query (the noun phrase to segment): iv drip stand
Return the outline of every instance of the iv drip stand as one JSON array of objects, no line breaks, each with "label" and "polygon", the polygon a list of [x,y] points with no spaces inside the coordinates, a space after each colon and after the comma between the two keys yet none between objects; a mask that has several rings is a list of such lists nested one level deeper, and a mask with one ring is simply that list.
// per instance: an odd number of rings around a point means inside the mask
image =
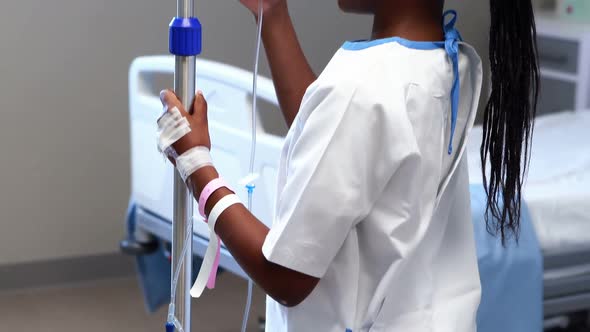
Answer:
[{"label": "iv drip stand", "polygon": [[[174,91],[187,110],[189,110],[196,90],[196,77],[195,68],[196,56],[201,53],[201,26],[198,20],[194,15],[194,0],[177,0],[177,15],[170,24],[169,39],[169,49],[171,54],[175,55]],[[173,275],[186,241],[186,233],[188,229],[192,235],[192,196],[178,172],[174,176],[172,239],[172,275]],[[187,244],[187,251],[179,275],[174,304],[177,318],[185,332],[190,332],[191,300],[189,293],[192,279],[192,236]]]}]

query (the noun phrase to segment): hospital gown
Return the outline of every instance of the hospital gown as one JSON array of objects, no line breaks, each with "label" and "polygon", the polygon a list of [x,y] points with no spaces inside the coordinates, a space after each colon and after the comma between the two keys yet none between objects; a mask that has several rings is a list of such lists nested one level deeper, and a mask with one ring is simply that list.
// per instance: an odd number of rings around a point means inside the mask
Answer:
[{"label": "hospital gown", "polygon": [[466,159],[463,153],[468,134],[473,125],[481,88],[481,61],[472,47],[461,43],[459,56],[460,102],[452,154],[447,153],[451,134],[451,91],[454,79],[453,63],[440,43],[414,42],[396,38],[365,42],[347,42],[335,55],[320,77],[307,89],[298,115],[287,136],[280,162],[275,220],[263,246],[263,253],[269,261],[321,279],[309,297],[297,307],[289,308],[267,298],[267,330],[272,332],[291,331],[301,332],[388,331],[418,332],[431,331],[465,332],[476,330],[476,315],[481,291],[471,217]]}]

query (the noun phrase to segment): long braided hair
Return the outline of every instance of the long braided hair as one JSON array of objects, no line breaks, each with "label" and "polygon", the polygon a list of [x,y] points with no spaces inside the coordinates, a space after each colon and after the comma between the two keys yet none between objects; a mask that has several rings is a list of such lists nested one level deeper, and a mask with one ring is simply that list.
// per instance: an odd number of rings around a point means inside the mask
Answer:
[{"label": "long braided hair", "polygon": [[535,20],[531,0],[490,0],[491,20],[489,53],[491,64],[491,95],[485,110],[483,126],[483,140],[480,152],[483,180],[487,196],[486,221],[488,232],[500,236],[504,245],[509,238],[518,239],[520,227],[522,188],[530,157],[531,144],[539,90],[539,75]]}]

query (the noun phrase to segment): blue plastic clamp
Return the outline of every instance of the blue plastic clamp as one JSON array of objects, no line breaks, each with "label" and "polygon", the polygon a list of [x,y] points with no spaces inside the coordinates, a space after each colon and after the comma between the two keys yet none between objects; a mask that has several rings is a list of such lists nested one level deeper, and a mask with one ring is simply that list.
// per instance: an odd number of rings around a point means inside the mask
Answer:
[{"label": "blue plastic clamp", "polygon": [[169,322],[167,322],[165,326],[166,328],[166,332],[173,332],[175,331],[175,327],[173,323]]},{"label": "blue plastic clamp", "polygon": [[195,56],[201,53],[202,49],[202,27],[200,21],[194,17],[188,18],[174,17],[170,24],[169,35],[169,50],[171,54],[179,56]]}]

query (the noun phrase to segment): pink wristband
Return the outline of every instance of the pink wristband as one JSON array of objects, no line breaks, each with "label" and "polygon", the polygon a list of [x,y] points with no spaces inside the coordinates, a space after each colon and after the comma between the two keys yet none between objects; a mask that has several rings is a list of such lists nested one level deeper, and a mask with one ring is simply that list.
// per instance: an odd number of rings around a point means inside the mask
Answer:
[{"label": "pink wristband", "polygon": [[227,185],[223,179],[217,178],[208,183],[202,191],[198,201],[198,206],[200,215],[204,218],[206,218],[205,211],[205,206],[209,198],[214,192],[223,187],[227,188],[230,190],[232,189]]}]

